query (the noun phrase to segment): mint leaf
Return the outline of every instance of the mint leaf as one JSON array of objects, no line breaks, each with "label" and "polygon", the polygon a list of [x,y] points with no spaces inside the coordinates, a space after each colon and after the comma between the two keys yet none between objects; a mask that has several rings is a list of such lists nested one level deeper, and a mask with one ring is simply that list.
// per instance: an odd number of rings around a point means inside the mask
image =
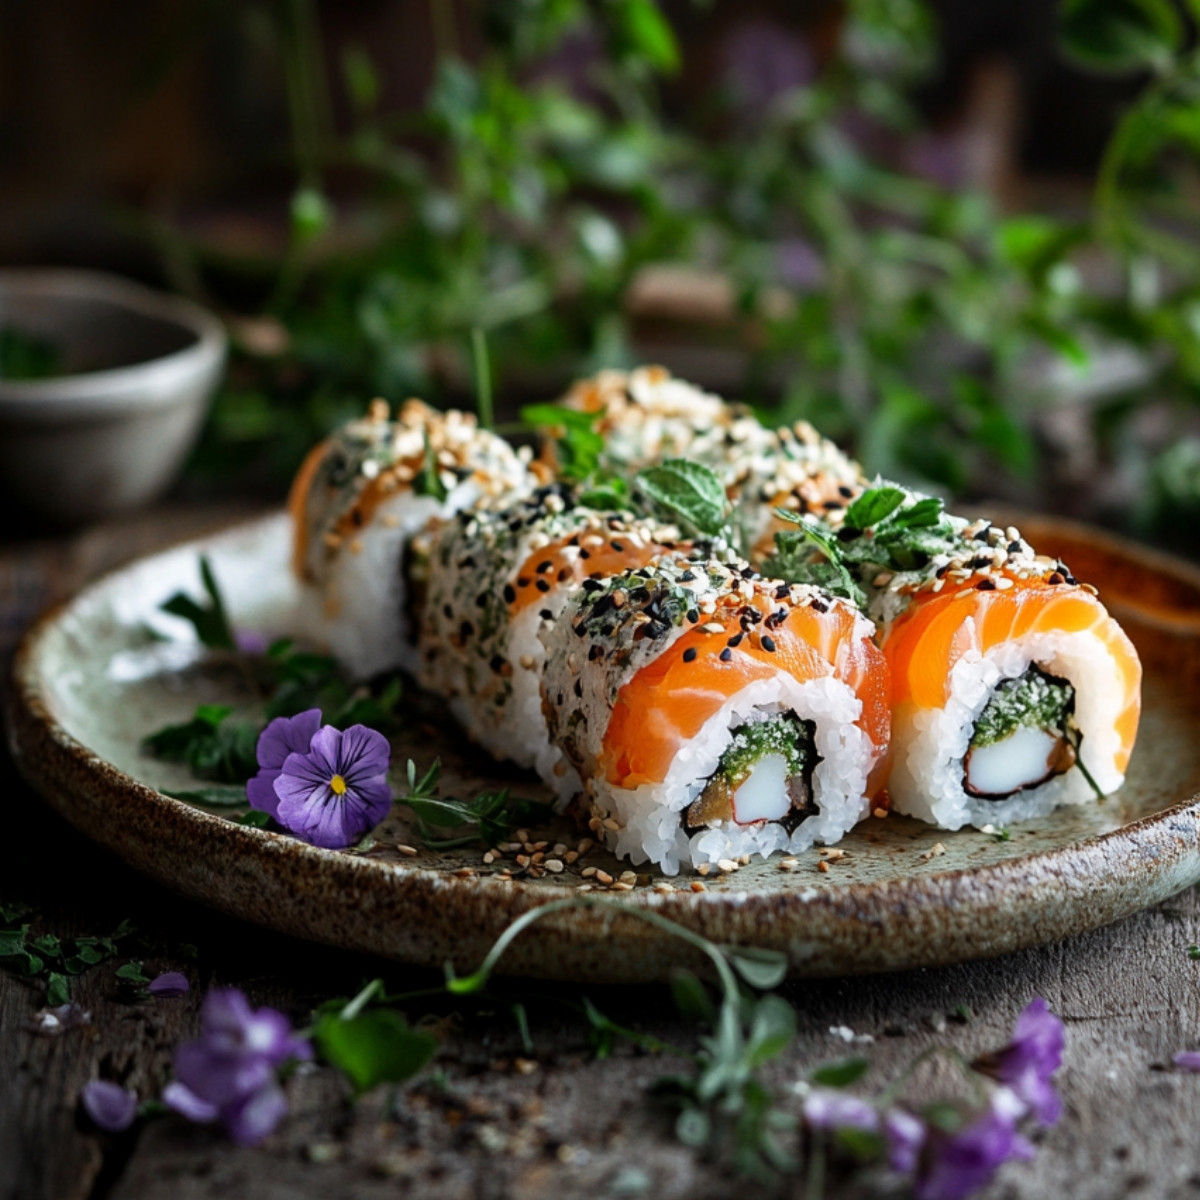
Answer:
[{"label": "mint leaf", "polygon": [[522,421],[536,428],[545,430],[556,438],[556,452],[560,477],[568,481],[585,484],[592,480],[600,469],[605,439],[594,429],[599,413],[585,413],[554,405],[544,404],[523,407],[520,414]]},{"label": "mint leaf", "polygon": [[833,1088],[842,1088],[854,1083],[864,1075],[869,1067],[868,1060],[861,1058],[850,1058],[816,1068],[810,1075],[811,1082],[821,1086]]},{"label": "mint leaf", "polygon": [[184,791],[164,790],[163,794],[178,800],[210,807],[244,807],[248,802],[245,786],[233,785],[214,785],[208,787]]},{"label": "mint leaf", "polygon": [[183,592],[176,593],[160,606],[163,611],[182,618],[192,624],[198,638],[204,646],[215,649],[235,650],[236,644],[224,604],[208,556],[201,556],[199,561],[200,575],[208,600],[207,605],[199,603],[195,599]]},{"label": "mint leaf", "polygon": [[268,827],[271,823],[272,819],[268,813],[258,810],[250,810],[236,819],[236,823],[245,826],[262,829]]},{"label": "mint leaf", "polygon": [[746,946],[733,948],[726,951],[726,956],[731,966],[748,985],[757,989],[766,990],[778,986],[787,974],[787,956],[781,952],[760,947]]},{"label": "mint leaf", "polygon": [[693,528],[704,536],[715,537],[725,531],[729,508],[724,488],[718,476],[708,467],[687,459],[668,459],[658,466],[647,468],[635,476],[635,486],[671,518]]},{"label": "mint leaf", "polygon": [[401,1083],[415,1076],[434,1056],[438,1043],[432,1035],[422,1030],[411,1028],[399,1013],[389,1009],[372,1009],[347,1019],[334,1015],[322,1016],[315,1027],[314,1039],[322,1057],[345,1074],[359,1095],[382,1082]]},{"label": "mint leaf", "polygon": [[222,783],[243,783],[258,771],[256,748],[260,730],[256,724],[228,721],[232,710],[225,706],[199,706],[190,722],[167,726],[149,735],[142,743],[148,752],[163,760],[186,763],[198,777]]},{"label": "mint leaf", "polygon": [[69,982],[65,976],[56,972],[49,972],[47,980],[46,1006],[52,1008],[60,1006],[69,1002],[70,998]]},{"label": "mint leaf", "polygon": [[895,486],[888,485],[870,489],[861,494],[845,511],[845,526],[858,530],[870,529],[882,521],[902,505],[908,494],[904,490]]}]

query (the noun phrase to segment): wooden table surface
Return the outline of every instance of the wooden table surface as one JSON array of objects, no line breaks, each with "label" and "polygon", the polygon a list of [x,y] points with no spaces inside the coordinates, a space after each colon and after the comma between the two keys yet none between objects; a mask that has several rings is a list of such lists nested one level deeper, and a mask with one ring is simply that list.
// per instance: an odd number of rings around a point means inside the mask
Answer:
[{"label": "wooden table surface", "polygon": [[[73,998],[92,1015],[89,1025],[50,1037],[28,1029],[44,1001],[44,986],[0,971],[0,1196],[54,1200],[221,1197],[397,1196],[548,1198],[562,1196],[727,1197],[732,1189],[774,1194],[723,1173],[674,1140],[670,1117],[648,1092],[653,1080],[679,1064],[620,1045],[604,1061],[594,1058],[577,1005],[582,988],[508,982],[482,1000],[415,1006],[407,1015],[439,1017],[440,1050],[430,1071],[395,1096],[380,1088],[356,1104],[332,1069],[319,1068],[289,1081],[290,1116],[264,1145],[245,1149],[174,1117],[142,1122],[123,1136],[100,1135],[79,1113],[78,1096],[85,1081],[104,1076],[153,1098],[169,1079],[172,1047],[195,1032],[199,1000],[212,985],[232,985],[304,1022],[322,999],[354,993],[363,981],[381,973],[393,991],[435,985],[434,975],[299,942],[214,913],[162,890],[87,842],[42,805],[4,756],[0,761],[4,822],[0,840],[0,903],[29,903],[36,931],[71,936],[106,934],[127,918],[138,927],[126,953],[75,978]],[[846,1030],[862,1039],[852,1049],[873,1061],[867,1082],[891,1079],[926,1046],[942,1041],[969,1055],[1004,1043],[1016,1015],[1033,996],[1042,995],[1067,1024],[1063,1119],[1039,1137],[1035,1161],[1005,1166],[984,1196],[1190,1196],[1200,1194],[1200,1077],[1170,1068],[1175,1051],[1200,1047],[1200,964],[1186,953],[1200,938],[1200,903],[1193,891],[1089,936],[991,961],[876,977],[788,984],[780,991],[797,1009],[800,1036],[767,1076],[794,1112],[793,1084],[819,1062],[847,1056]],[[37,612],[110,565],[225,522],[244,509],[163,510],[77,535],[0,545],[0,659],[6,664],[20,631]],[[592,988],[585,992],[610,1018],[694,1047],[698,1031],[677,1016],[667,988]],[[115,974],[132,957],[149,973],[180,969],[192,980],[192,992],[180,999],[129,1000]],[[829,1195],[890,1195],[884,1182],[834,1176]],[[917,1077],[916,1096],[944,1091],[948,1078],[935,1070]],[[518,1001],[527,1008],[534,1051],[526,1051],[511,1008]],[[774,1191],[802,1196],[804,1180],[790,1177]]]}]

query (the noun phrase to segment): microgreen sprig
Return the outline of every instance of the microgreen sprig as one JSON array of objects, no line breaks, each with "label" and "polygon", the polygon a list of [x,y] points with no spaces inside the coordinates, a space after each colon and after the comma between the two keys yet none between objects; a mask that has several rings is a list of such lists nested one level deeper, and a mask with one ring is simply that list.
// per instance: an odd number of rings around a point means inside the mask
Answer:
[{"label": "microgreen sprig", "polygon": [[[542,824],[551,817],[550,805],[511,796],[508,789],[481,793],[471,800],[465,801],[439,796],[440,760],[436,760],[419,779],[415,763],[409,759],[406,768],[407,791],[397,795],[394,802],[408,806],[418,818],[418,829],[426,847],[437,850],[454,849],[482,839],[490,847],[506,839],[518,826]],[[475,826],[473,832],[451,837],[440,836],[436,831],[460,829]]]}]

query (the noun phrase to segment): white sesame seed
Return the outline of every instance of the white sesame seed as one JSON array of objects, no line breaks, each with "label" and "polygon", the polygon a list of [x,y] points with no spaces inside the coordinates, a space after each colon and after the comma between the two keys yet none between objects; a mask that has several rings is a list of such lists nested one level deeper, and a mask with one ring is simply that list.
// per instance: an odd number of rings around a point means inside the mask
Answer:
[{"label": "white sesame seed", "polygon": [[417,849],[411,846],[404,844],[398,844],[396,848],[398,852],[407,856],[415,856],[419,853]]}]

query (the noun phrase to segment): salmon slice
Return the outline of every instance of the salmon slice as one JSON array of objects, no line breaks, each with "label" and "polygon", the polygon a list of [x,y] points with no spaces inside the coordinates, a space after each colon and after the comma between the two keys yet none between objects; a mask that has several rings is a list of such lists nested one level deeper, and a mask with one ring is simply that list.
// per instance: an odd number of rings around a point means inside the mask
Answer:
[{"label": "salmon slice", "polygon": [[688,551],[690,544],[664,543],[646,539],[644,535],[633,531],[586,530],[567,535],[531,553],[511,578],[510,584],[514,594],[509,603],[510,616],[514,617],[545,598],[547,593],[561,587],[574,588],[587,578],[606,579],[626,571],[647,566],[666,553]]},{"label": "salmon slice", "polygon": [[1140,711],[1141,666],[1131,641],[1093,593],[1082,586],[1050,583],[1046,577],[990,576],[993,585],[998,578],[1010,580],[1010,587],[980,590],[978,577],[947,586],[941,592],[920,591],[887,632],[881,647],[890,667],[892,708],[897,711],[906,706],[922,709],[943,708],[949,696],[951,668],[971,650],[983,654],[999,644],[1048,633],[1091,634],[1105,647],[1114,665],[1113,686],[1121,690],[1116,725],[1122,743],[1114,758],[1115,769],[1124,774],[1135,741]]},{"label": "salmon slice", "polygon": [[[865,626],[851,605],[826,599],[782,609],[779,601],[758,592],[749,602],[735,592],[703,624],[694,626],[620,688],[604,738],[601,765],[608,782],[625,789],[664,781],[679,750],[735,695],[751,683],[785,672],[802,681],[832,675],[850,687],[863,705],[857,723],[882,754],[891,731],[885,659],[864,633]],[[763,618],[743,633],[743,622],[748,606]],[[787,611],[782,622],[774,617],[779,611]]]}]

